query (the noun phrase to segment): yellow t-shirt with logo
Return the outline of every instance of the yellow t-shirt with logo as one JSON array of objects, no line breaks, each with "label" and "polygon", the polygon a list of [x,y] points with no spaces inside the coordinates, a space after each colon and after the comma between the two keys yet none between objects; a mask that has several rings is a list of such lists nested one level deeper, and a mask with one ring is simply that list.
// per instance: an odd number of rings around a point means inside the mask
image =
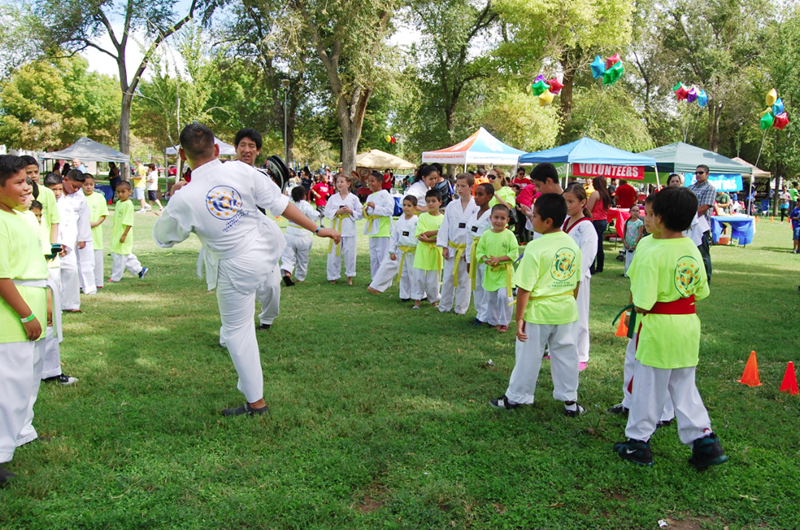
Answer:
[{"label": "yellow t-shirt with logo", "polygon": [[574,291],[580,279],[581,261],[580,249],[571,236],[562,231],[541,235],[528,244],[513,279],[513,284],[531,294],[524,315],[524,321],[535,324],[558,325],[578,321],[578,310],[574,295]]},{"label": "yellow t-shirt with logo", "polygon": [[[34,216],[32,222],[29,217],[34,215],[30,212],[21,213],[0,211],[0,279],[25,280],[46,280],[48,276],[47,264],[43,254],[39,235],[34,227],[37,222]],[[27,335],[18,314],[0,297],[0,343],[27,342]],[[46,288],[23,286],[19,285],[15,286],[42,326],[43,333],[37,340],[43,338],[47,319]]]},{"label": "yellow t-shirt with logo", "polygon": [[133,232],[132,227],[128,234],[124,243],[119,241],[127,226],[133,227],[134,221],[134,207],[131,199],[126,200],[117,202],[113,218],[112,239],[110,243],[110,252],[122,255],[127,255],[132,254],[133,244]]},{"label": "yellow t-shirt with logo", "polygon": [[[496,233],[491,230],[486,230],[482,235],[478,243],[476,251],[476,260],[479,264],[484,257],[493,257],[508,256],[511,260],[510,265],[506,265],[502,264],[498,267],[492,267],[487,264],[483,282],[484,290],[488,292],[495,292],[507,286],[507,267],[511,265],[513,273],[513,262],[518,258],[518,243],[513,233],[510,230],[506,229],[499,233]],[[506,295],[511,297],[511,292]]]},{"label": "yellow t-shirt with logo", "polygon": [[[101,192],[96,191],[90,195],[86,196],[86,198],[90,213],[90,221],[92,224],[98,221],[100,217],[109,215],[105,195]],[[94,250],[103,250],[103,225],[101,224],[91,229],[93,246]]]},{"label": "yellow t-shirt with logo", "polygon": [[50,237],[50,230],[53,224],[59,224],[61,221],[54,192],[45,186],[39,186],[39,194],[37,199],[42,205],[42,232],[48,234],[46,238],[42,241],[43,247],[46,245],[49,254],[51,242]]},{"label": "yellow t-shirt with logo", "polygon": [[[415,252],[413,267],[417,269],[428,271],[436,271],[441,270],[442,258],[442,248],[437,246],[436,243],[431,244],[420,241]],[[433,216],[426,212],[419,215],[415,235],[418,238],[422,233],[432,231],[439,230],[445,217],[441,214]]]},{"label": "yellow t-shirt with logo", "polygon": [[[691,239],[682,237],[675,239],[665,239],[653,240],[647,247],[647,252],[640,257],[635,255],[636,266],[632,273],[630,267],[628,273],[631,278],[631,289],[634,305],[645,310],[651,309],[656,302],[671,302],[694,294],[697,301],[710,295],[707,278],[701,255]],[[699,356],[700,321],[696,314],[676,315],[648,314],[642,318],[636,357],[642,364],[663,369],[683,368],[697,366]]]},{"label": "yellow t-shirt with logo", "polygon": [[140,165],[136,170],[135,176],[132,177],[134,188],[146,189],[146,178],[148,170],[146,166]]}]

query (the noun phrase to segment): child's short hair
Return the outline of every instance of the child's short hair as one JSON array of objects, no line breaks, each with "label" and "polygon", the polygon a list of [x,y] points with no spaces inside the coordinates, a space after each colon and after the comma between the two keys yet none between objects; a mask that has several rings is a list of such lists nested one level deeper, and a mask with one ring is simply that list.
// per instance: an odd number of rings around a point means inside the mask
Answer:
[{"label": "child's short hair", "polygon": [[337,174],[335,178],[336,182],[338,182],[338,180],[343,179],[350,185],[352,184],[353,180],[351,177],[343,173],[339,173],[341,174]]},{"label": "child's short hair", "polygon": [[406,195],[402,200],[403,202],[407,201],[411,203],[412,205],[416,207],[418,203],[416,196],[412,195]]},{"label": "child's short hair", "polygon": [[124,181],[119,182],[116,187],[118,190],[121,186],[122,188],[126,188],[130,191],[132,191],[132,187],[130,183],[131,182],[126,181],[122,180]]},{"label": "child's short hair", "polygon": [[[31,210],[36,209],[43,210],[43,205],[37,200],[32,200],[31,204],[29,209]],[[32,164],[28,164],[26,165],[30,165]]]},{"label": "child's short hair", "polygon": [[559,179],[558,173],[555,167],[552,163],[547,162],[537,164],[531,171],[530,176],[532,180],[544,183],[549,179],[552,181],[557,183]]},{"label": "child's short hair", "polygon": [[78,182],[83,183],[85,179],[84,173],[76,169],[71,169],[65,176],[65,178]]},{"label": "child's short hair", "polygon": [[554,193],[542,194],[534,203],[534,209],[537,214],[542,220],[551,219],[554,227],[560,227],[563,223],[567,214],[567,207],[565,199],[561,195]]},{"label": "child's short hair", "polygon": [[657,194],[656,192],[649,194],[645,199],[644,204],[652,204],[654,201]]},{"label": "child's short hair", "polygon": [[49,172],[45,177],[43,182],[45,186],[49,187],[55,185],[62,184],[63,180],[59,174],[54,172]]},{"label": "child's short hair", "polygon": [[436,198],[440,203],[442,200],[441,193],[437,190],[433,189],[426,191],[426,200],[431,197],[436,197]]},{"label": "child's short hair", "polygon": [[25,162],[25,166],[36,165],[38,168],[38,161],[33,157],[29,155],[23,155],[19,157]]},{"label": "child's short hair", "polygon": [[456,176],[456,181],[461,180],[465,180],[467,185],[471,188],[474,184],[474,178],[472,174],[468,173],[461,173]]},{"label": "child's short hair", "polygon": [[84,179],[88,179],[95,180],[95,177],[91,174],[87,173],[83,173]]},{"label": "child's short hair", "polygon": [[500,211],[505,212],[508,217],[510,214],[510,209],[506,206],[502,204],[496,204],[496,205],[492,207],[491,212],[492,216],[496,211]]},{"label": "child's short hair", "polygon": [[692,191],[687,188],[681,187],[669,187],[658,192],[652,204],[653,214],[661,217],[662,222],[667,229],[678,232],[681,232],[688,229],[697,213],[698,207],[698,201],[696,196]]},{"label": "child's short hair", "polygon": [[493,196],[494,196],[495,192],[493,185],[489,183],[482,183],[477,187],[484,191],[486,195]]},{"label": "child's short hair", "polygon": [[304,199],[306,195],[306,189],[302,186],[295,186],[291,191],[291,197],[294,202],[298,202]]},{"label": "child's short hair", "polygon": [[14,155],[0,155],[0,186],[5,186],[7,180],[17,175],[20,171],[25,169],[27,165],[23,159]]}]

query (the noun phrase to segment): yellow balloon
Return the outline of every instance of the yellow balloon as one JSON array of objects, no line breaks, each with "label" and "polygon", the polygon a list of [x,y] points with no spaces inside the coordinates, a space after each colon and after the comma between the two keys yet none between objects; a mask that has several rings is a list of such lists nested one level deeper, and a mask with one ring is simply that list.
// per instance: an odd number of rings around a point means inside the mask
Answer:
[{"label": "yellow balloon", "polygon": [[766,104],[771,107],[776,101],[777,99],[777,92],[774,88],[767,92],[766,99]]},{"label": "yellow balloon", "polygon": [[391,138],[393,138],[389,135],[388,134],[385,138],[387,142],[391,143]]},{"label": "yellow balloon", "polygon": [[770,108],[768,108],[762,112],[760,113],[760,117],[762,117],[766,114],[772,112],[771,106]]},{"label": "yellow balloon", "polygon": [[547,90],[540,95],[539,96],[539,103],[541,107],[545,106],[549,104],[553,101],[554,97],[554,94],[548,90]]}]

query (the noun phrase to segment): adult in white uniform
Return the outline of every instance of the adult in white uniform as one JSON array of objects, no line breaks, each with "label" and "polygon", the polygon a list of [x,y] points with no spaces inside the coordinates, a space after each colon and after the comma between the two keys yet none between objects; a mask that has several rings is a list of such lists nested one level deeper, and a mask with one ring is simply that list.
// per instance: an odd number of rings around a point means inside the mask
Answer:
[{"label": "adult in white uniform", "polygon": [[413,182],[406,192],[407,195],[413,195],[417,200],[416,211],[422,213],[427,212],[426,197],[427,191],[435,185],[439,177],[439,173],[435,166],[423,164],[419,169]]},{"label": "adult in white uniform", "polygon": [[330,237],[338,241],[341,236],[333,230],[320,228],[293,206],[272,181],[261,177],[255,169],[241,162],[222,163],[217,159],[219,150],[211,130],[202,124],[192,123],[181,132],[179,154],[192,170],[192,181],[190,185],[176,184],[172,198],[153,228],[154,239],[159,246],[168,248],[187,239],[194,232],[206,249],[205,262],[206,276],[209,289],[216,288],[221,320],[221,338],[226,344],[239,377],[238,388],[245,396],[246,403],[240,407],[224,409],[222,415],[263,414],[268,410],[263,397],[263,378],[254,323],[254,306],[256,291],[276,265],[285,245],[283,237],[276,223],[257,211],[258,206],[268,209],[275,215],[281,215],[321,237]]},{"label": "adult in white uniform", "polygon": [[[91,229],[89,208],[80,185],[82,176],[77,170],[71,170],[63,180],[64,195],[58,200],[58,206],[62,221],[59,226],[60,236],[60,243],[66,246],[67,254],[63,256],[61,265],[62,277],[62,308],[64,312],[80,312],[80,294],[81,278],[78,251],[91,246]],[[94,255],[91,247],[91,257],[92,279],[90,285],[96,290],[93,275]]]},{"label": "adult in white uniform", "polygon": [[471,293],[469,274],[467,270],[467,244],[471,238],[467,228],[467,222],[478,209],[471,195],[473,177],[467,173],[457,175],[456,182],[457,197],[445,207],[444,219],[437,235],[437,246],[443,247],[444,269],[441,298],[439,304],[439,312],[445,313],[453,309],[456,314],[464,315],[469,308]]}]

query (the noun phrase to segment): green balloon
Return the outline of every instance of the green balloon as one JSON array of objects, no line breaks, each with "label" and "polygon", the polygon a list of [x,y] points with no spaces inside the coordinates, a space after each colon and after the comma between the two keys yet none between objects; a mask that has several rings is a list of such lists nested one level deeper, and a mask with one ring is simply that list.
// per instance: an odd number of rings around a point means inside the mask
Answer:
[{"label": "green balloon", "polygon": [[549,85],[543,80],[539,80],[531,85],[533,90],[533,94],[537,97],[549,89]]},{"label": "green balloon", "polygon": [[612,85],[617,82],[624,72],[624,67],[622,61],[619,61],[616,63],[604,73],[603,78],[603,85]]},{"label": "green balloon", "polygon": [[760,129],[765,130],[769,128],[773,125],[774,118],[771,112],[768,112],[762,116],[760,120]]}]

